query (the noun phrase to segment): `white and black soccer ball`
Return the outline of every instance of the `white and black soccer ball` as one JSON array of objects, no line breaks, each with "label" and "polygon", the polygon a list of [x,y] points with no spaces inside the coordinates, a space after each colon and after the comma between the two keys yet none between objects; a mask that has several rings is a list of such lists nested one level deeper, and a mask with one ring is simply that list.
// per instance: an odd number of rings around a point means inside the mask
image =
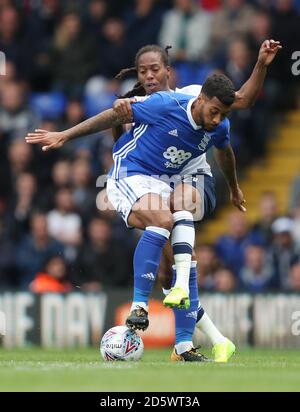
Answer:
[{"label": "white and black soccer ball", "polygon": [[143,354],[144,350],[144,345],[142,340],[140,336],[134,331],[125,326],[115,326],[107,331],[104,335],[101,341],[100,346],[100,351],[102,356],[105,361],[136,361],[140,359]]}]

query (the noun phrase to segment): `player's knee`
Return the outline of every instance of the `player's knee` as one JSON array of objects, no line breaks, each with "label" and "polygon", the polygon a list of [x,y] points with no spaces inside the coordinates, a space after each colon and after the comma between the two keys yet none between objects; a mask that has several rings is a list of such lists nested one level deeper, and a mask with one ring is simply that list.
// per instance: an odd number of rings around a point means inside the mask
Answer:
[{"label": "player's knee", "polygon": [[173,227],[174,221],[173,223],[173,218],[171,213],[163,213],[156,217],[156,226],[163,228],[171,232]]}]

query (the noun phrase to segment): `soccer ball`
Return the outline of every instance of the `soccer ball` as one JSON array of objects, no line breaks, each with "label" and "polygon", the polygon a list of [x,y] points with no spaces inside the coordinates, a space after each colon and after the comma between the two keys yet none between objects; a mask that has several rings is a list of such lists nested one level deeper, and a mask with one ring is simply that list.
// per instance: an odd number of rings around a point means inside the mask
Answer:
[{"label": "soccer ball", "polygon": [[125,326],[117,326],[108,330],[104,335],[101,341],[100,347],[100,351],[102,356],[105,361],[113,361],[117,360],[122,361],[136,361],[140,359],[143,353],[144,349],[144,345],[142,340],[140,336],[134,331]]}]

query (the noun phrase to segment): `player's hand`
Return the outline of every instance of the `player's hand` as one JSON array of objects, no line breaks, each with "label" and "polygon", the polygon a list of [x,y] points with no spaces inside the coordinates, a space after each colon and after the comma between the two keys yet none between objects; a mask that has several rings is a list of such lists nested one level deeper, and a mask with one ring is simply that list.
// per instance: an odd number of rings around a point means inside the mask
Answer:
[{"label": "player's hand", "polygon": [[238,187],[236,188],[231,190],[231,195],[230,193],[231,201],[235,207],[237,207],[240,211],[245,212],[246,212],[246,207],[245,209],[244,204],[246,203],[246,199],[245,201],[244,196],[240,188]]},{"label": "player's hand", "polygon": [[133,114],[131,106],[131,104],[136,102],[136,99],[134,98],[125,98],[123,99],[118,99],[114,102],[113,107],[113,109],[117,112],[118,116],[122,119],[131,119],[132,122],[133,120]]},{"label": "player's hand", "polygon": [[30,133],[29,132],[25,138],[26,142],[30,144],[38,144],[42,145],[42,150],[45,151],[51,150],[53,149],[57,149],[63,146],[63,144],[67,141],[67,137],[65,133],[63,132],[50,132],[46,130],[40,129],[36,129],[35,132]]},{"label": "player's hand", "polygon": [[262,44],[260,48],[258,57],[258,61],[266,66],[267,66],[272,62],[275,57],[277,53],[282,47],[279,41],[276,41],[272,39],[270,40],[265,40]]}]

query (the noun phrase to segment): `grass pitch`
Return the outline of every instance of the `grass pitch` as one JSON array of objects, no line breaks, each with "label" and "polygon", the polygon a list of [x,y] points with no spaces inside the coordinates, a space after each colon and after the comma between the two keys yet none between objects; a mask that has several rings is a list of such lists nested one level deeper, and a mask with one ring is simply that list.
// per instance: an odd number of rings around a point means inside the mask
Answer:
[{"label": "grass pitch", "polygon": [[[300,353],[296,350],[256,350],[252,349],[239,351],[228,364],[200,363],[174,363],[169,361],[170,350],[146,350],[141,361],[137,362],[103,362],[97,349],[72,350],[46,350],[34,348],[28,349],[11,350],[0,348],[0,391],[94,391],[99,392],[132,391],[151,392],[176,391],[180,392],[189,391],[201,392],[206,391],[300,391]],[[204,350],[205,354],[209,356],[209,352]]]}]

